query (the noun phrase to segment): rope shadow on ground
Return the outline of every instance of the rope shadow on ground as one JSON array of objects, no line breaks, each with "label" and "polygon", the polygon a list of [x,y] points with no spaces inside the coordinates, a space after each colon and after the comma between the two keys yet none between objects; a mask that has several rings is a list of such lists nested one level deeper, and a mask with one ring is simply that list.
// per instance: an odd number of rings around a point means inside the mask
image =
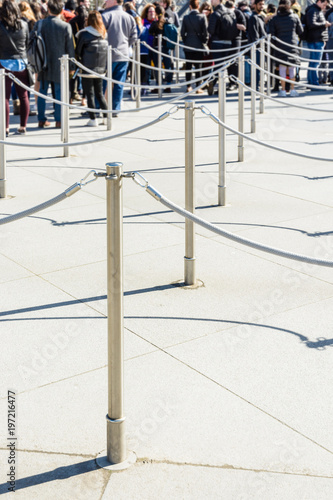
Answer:
[{"label": "rope shadow on ground", "polygon": [[[65,480],[79,475],[84,474],[100,469],[100,468],[96,463],[95,459],[91,459],[84,462],[59,467],[50,471],[15,480],[15,486],[16,490],[20,490],[26,488],[43,484],[53,481]],[[0,484],[0,495],[8,493],[8,483]]]}]

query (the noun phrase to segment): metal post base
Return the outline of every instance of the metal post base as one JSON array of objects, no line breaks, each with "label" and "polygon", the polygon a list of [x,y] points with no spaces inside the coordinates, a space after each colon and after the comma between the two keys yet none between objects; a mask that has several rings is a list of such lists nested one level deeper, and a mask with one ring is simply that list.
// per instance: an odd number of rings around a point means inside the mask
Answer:
[{"label": "metal post base", "polygon": [[218,186],[218,205],[221,206],[225,206],[226,204],[226,187],[224,186]]},{"label": "metal post base", "polygon": [[251,133],[255,133],[256,131],[256,122],[255,120],[251,120]]},{"label": "metal post base", "polygon": [[122,462],[117,464],[113,464],[108,461],[106,454],[106,450],[103,450],[96,458],[96,462],[99,467],[105,469],[110,470],[113,472],[121,471],[127,469],[133,465],[135,464],[137,458],[135,453],[131,451],[131,453],[130,451],[126,460]]},{"label": "metal post base", "polygon": [[195,274],[195,262],[196,258],[190,258],[184,257],[184,278],[185,286],[191,286],[196,284]]},{"label": "metal post base", "polygon": [[127,451],[126,447],[125,430],[125,418],[114,420],[110,419],[108,415],[106,415],[107,425],[107,459],[110,464],[117,464],[126,461]]},{"label": "metal post base", "polygon": [[5,180],[1,180],[0,183],[0,198],[6,198],[7,193],[6,192],[6,182]]},{"label": "metal post base", "polygon": [[238,146],[238,162],[243,162],[244,160],[244,147],[242,146]]}]

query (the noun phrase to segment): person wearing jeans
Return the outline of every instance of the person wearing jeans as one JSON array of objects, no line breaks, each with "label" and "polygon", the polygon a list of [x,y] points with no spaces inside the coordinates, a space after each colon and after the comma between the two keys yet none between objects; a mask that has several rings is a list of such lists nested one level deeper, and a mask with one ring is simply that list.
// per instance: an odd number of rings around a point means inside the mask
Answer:
[{"label": "person wearing jeans", "polygon": [[[38,97],[38,120],[39,124],[44,124],[44,126],[48,126],[47,118],[45,113],[46,107],[46,101],[44,98]],[[60,128],[61,116],[61,105],[54,103],[54,116],[55,120],[58,125],[57,128]],[[51,81],[45,80],[40,80],[40,88],[39,92],[44,95],[47,95],[50,84],[51,86]],[[60,83],[56,82],[52,82],[54,83],[54,99],[61,101],[61,96]]]},{"label": "person wearing jeans", "polygon": [[[128,63],[127,61],[118,61],[112,63],[112,79],[122,82],[126,82],[126,78]],[[112,95],[113,107],[114,110],[121,110],[121,103],[123,95],[124,86],[118,83],[114,83]]]},{"label": "person wearing jeans", "polygon": [[310,50],[310,62],[308,67],[309,69],[307,77],[309,85],[319,86],[318,72],[317,69],[319,67],[322,56],[325,43],[328,38],[327,28],[331,26],[330,22],[326,20],[323,11],[327,8],[328,0],[317,0],[315,4],[310,5],[306,10],[305,21],[308,31],[307,43]]},{"label": "person wearing jeans", "polygon": [[[137,39],[137,31],[136,24],[133,17],[125,12],[122,8],[123,0],[106,0],[105,5],[105,9],[102,14],[103,21],[107,32],[108,43],[112,48],[112,78],[121,82],[126,82],[126,77],[129,55],[129,49]],[[121,102],[123,95],[123,85],[114,83],[112,95],[113,105],[113,110],[118,111],[121,107]],[[112,116],[117,117],[119,113],[115,112]]]},{"label": "person wearing jeans", "polygon": [[323,52],[325,43],[323,42],[308,42],[308,47],[310,50],[310,55],[309,59],[311,60],[308,67],[309,69],[307,75],[308,84],[318,86],[319,84],[318,73],[319,72],[309,68],[318,68],[320,64],[322,57]]}]

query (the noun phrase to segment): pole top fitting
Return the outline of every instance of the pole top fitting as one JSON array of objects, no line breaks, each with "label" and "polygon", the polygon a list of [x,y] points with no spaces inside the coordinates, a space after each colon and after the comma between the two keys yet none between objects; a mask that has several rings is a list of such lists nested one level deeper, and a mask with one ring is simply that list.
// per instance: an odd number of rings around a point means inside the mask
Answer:
[{"label": "pole top fitting", "polygon": [[106,162],[106,167],[122,167],[123,165],[123,163],[119,162],[108,162],[107,164]]}]

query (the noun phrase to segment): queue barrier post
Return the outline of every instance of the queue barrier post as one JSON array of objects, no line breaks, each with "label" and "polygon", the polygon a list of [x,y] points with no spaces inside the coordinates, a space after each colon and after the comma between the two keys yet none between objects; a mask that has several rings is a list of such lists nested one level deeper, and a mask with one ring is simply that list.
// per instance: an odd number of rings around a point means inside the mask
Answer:
[{"label": "queue barrier post", "polygon": [[175,51],[176,65],[175,63],[176,69],[176,82],[178,85],[179,81],[179,63],[180,45],[180,37],[178,32],[177,37],[177,42],[175,46]]},{"label": "queue barrier post", "polygon": [[[112,85],[111,81],[112,77],[112,46],[108,46],[107,61],[107,78],[110,79],[107,83],[107,97],[108,109],[111,110],[113,109],[112,90]],[[108,113],[107,116],[107,131],[112,130],[112,113]]]},{"label": "queue barrier post", "polygon": [[136,100],[136,107],[138,110],[141,106],[141,56],[140,52],[141,44],[139,39],[136,43],[135,51],[136,53],[136,70],[135,68],[136,74],[137,91]]},{"label": "queue barrier post", "polygon": [[[5,141],[6,137],[6,114],[5,88],[5,69],[1,69],[0,72],[0,139]],[[0,198],[6,198],[7,193],[6,186],[6,149],[5,144],[1,143],[0,146]]]},{"label": "queue barrier post", "polygon": [[[242,84],[244,84],[244,65],[245,59],[243,55],[239,59],[239,78],[240,82],[238,86],[238,128],[239,132],[244,133],[244,88]],[[238,161],[243,163],[244,159],[244,139],[240,134],[238,137]]]},{"label": "queue barrier post", "polygon": [[[218,127],[219,143],[219,168],[218,191],[218,206],[226,206],[226,132],[224,127],[220,126]],[[218,85],[219,91],[218,95],[219,99],[218,104],[218,113],[219,119],[223,122],[225,122],[226,112],[226,71],[224,70],[219,73]]]},{"label": "queue barrier post", "polygon": [[[61,101],[64,103],[69,104],[69,58],[67,53],[60,58],[61,78]],[[61,105],[61,141],[65,143],[69,142],[69,107],[65,105]],[[64,158],[69,156],[69,146],[64,146],[63,151]]]},{"label": "queue barrier post", "polygon": [[267,48],[267,69],[268,71],[266,75],[267,81],[267,96],[269,97],[271,94],[271,65],[272,67],[271,60],[271,35],[269,34],[266,42]]},{"label": "queue barrier post", "polygon": [[[265,61],[265,56],[264,52],[265,46],[265,40],[263,39],[261,40],[260,41],[260,93],[263,94],[264,92],[264,83],[265,75],[264,71]],[[260,97],[259,113],[262,114],[264,113],[264,98],[262,94]]]},{"label": "queue barrier post", "polygon": [[252,45],[251,50],[251,60],[253,64],[251,64],[251,90],[252,88],[251,97],[251,133],[255,133],[256,131],[256,92],[256,69],[254,65],[256,62],[256,49],[255,45]]},{"label": "queue barrier post", "polygon": [[162,81],[162,36],[161,34],[157,36],[158,40],[158,65],[157,63],[158,72],[157,70],[158,76],[158,87],[159,85],[158,91],[158,95],[160,99],[162,96],[162,87],[161,89]]},{"label": "queue barrier post", "polygon": [[[186,101],[185,104],[185,209],[193,214],[195,210],[195,154],[195,134],[194,123],[195,105],[194,101]],[[191,286],[196,284],[195,259],[195,226],[193,221],[186,219],[185,222],[185,245],[184,268],[184,278],[185,286]]]}]

